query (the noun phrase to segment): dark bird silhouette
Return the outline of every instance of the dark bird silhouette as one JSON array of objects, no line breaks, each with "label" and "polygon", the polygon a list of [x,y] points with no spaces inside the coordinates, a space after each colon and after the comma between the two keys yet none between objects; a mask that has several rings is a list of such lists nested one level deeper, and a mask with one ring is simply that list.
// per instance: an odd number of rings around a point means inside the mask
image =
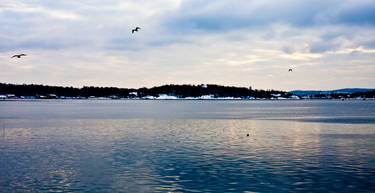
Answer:
[{"label": "dark bird silhouette", "polygon": [[19,55],[14,55],[10,58],[16,58],[14,57],[21,58],[22,56],[26,56],[26,54],[17,54]]},{"label": "dark bird silhouette", "polygon": [[142,29],[139,27],[134,28],[136,29],[132,29],[132,33],[137,32],[138,32],[138,30]]},{"label": "dark bird silhouette", "polygon": [[247,137],[249,137],[249,133],[248,132]]},{"label": "dark bird silhouette", "polygon": [[294,70],[290,68],[288,71],[288,72],[292,72]]}]

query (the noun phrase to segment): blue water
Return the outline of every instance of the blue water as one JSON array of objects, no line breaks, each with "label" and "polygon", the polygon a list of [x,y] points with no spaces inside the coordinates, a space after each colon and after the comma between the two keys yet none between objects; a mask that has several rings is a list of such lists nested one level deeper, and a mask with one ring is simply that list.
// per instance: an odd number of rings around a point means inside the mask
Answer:
[{"label": "blue water", "polygon": [[102,101],[78,100],[39,100],[34,101],[0,101],[0,192],[192,192],[361,192],[375,192],[375,101],[196,101],[153,101],[119,100]]}]

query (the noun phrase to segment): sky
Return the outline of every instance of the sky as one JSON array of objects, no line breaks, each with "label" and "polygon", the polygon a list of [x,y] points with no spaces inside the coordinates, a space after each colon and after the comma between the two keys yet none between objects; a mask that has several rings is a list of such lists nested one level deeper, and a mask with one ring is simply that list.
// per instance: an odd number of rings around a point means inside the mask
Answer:
[{"label": "sky", "polygon": [[[85,86],[111,86],[125,88],[153,87],[168,84],[214,84],[269,89],[291,90],[300,89],[308,90],[350,88],[375,88],[375,0],[200,0],[60,0],[0,0],[0,83],[37,84],[80,87]],[[18,59],[10,56],[24,52],[28,56]],[[142,30],[132,34],[130,30],[139,25]],[[290,67],[293,71],[287,72]]]}]

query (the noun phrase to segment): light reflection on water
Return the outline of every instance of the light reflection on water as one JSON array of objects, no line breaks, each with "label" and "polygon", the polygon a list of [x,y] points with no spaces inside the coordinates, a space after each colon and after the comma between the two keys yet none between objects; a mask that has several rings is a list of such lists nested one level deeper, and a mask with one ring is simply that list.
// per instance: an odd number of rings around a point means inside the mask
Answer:
[{"label": "light reflection on water", "polygon": [[319,192],[339,191],[344,192],[375,192],[375,129],[374,124],[366,124],[306,122],[283,120],[215,119],[153,119],[131,118],[102,119],[92,117],[83,119],[54,117],[47,119],[1,119],[5,124],[0,141],[0,192],[56,192],[60,191],[115,192],[236,192],[250,191],[255,192],[304,192],[308,191]]}]

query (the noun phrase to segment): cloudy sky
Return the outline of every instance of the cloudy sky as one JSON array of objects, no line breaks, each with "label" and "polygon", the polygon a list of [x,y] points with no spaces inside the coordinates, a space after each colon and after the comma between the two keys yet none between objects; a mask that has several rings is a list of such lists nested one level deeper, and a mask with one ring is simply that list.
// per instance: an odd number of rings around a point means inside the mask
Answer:
[{"label": "cloudy sky", "polygon": [[[0,83],[30,83],[79,87],[84,86],[112,86],[128,88],[149,87],[167,84],[213,84],[241,86],[265,89],[280,89],[284,90],[305,89],[331,89],[352,87],[375,88],[375,0],[201,0],[59,0],[0,0]],[[19,59],[10,58],[13,54],[26,53],[26,57]],[[139,25],[142,29],[137,33],[131,35],[131,29]],[[293,68],[293,72],[288,72],[288,68]]]}]

